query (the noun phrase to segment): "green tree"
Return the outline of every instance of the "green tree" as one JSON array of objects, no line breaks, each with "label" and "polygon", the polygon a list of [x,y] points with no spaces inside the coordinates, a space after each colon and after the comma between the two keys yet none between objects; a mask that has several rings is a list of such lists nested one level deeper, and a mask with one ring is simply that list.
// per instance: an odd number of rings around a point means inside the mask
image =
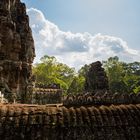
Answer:
[{"label": "green tree", "polygon": [[138,62],[134,62],[132,63],[125,63],[124,66],[125,72],[124,81],[127,86],[127,90],[128,92],[132,92],[136,93],[140,92],[139,88],[140,86],[140,63]]},{"label": "green tree", "polygon": [[103,61],[103,67],[104,67],[108,77],[109,85],[111,91],[114,92],[126,92],[126,86],[123,80],[123,78],[125,74],[124,68],[123,65],[124,65],[123,62],[120,62],[118,57],[117,56],[113,57],[108,58],[108,60],[107,61]]},{"label": "green tree", "polygon": [[78,74],[79,75],[85,77],[86,77],[86,74],[90,67],[90,65],[85,64],[84,66],[79,69]]},{"label": "green tree", "polygon": [[76,94],[81,93],[85,90],[84,89],[85,77],[80,75],[76,75],[78,76],[75,76],[68,90],[68,93]]},{"label": "green tree", "polygon": [[107,74],[109,82],[110,90],[113,92],[118,92],[125,93],[123,92],[129,93],[133,92],[137,93],[140,92],[139,88],[140,84],[140,64],[139,62],[127,63],[119,61],[119,59],[116,55],[115,57],[110,57],[107,61],[103,61],[103,65]]},{"label": "green tree", "polygon": [[87,71],[88,71],[90,66],[86,64],[84,66],[80,68],[77,74],[74,78],[68,90],[68,94],[69,93],[75,94],[83,92],[85,90],[84,87],[86,76]]},{"label": "green tree", "polygon": [[60,84],[61,88],[64,88],[62,89],[67,90],[69,87],[72,81],[74,76],[75,76],[75,69],[73,68],[71,68],[65,64],[59,63],[55,57],[54,56],[50,56],[46,55],[45,56],[41,58],[41,62],[36,64],[35,65],[33,68],[33,74],[36,75],[36,83],[40,83],[48,85],[53,83]]}]

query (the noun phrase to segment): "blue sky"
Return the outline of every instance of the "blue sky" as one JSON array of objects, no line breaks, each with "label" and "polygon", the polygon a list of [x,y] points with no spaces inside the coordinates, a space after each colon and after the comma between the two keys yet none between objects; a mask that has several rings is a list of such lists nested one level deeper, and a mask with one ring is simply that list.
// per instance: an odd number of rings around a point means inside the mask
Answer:
[{"label": "blue sky", "polygon": [[[125,61],[133,61],[140,58],[136,56],[140,50],[140,12],[140,0],[21,0],[27,4],[26,5],[29,10],[30,22],[33,32],[36,46],[39,53],[39,57],[41,56],[41,51],[39,52],[39,48],[38,44],[41,45],[36,39],[38,39],[37,35],[41,30],[41,35],[45,36],[45,32],[49,32],[51,31],[51,35],[54,39],[54,35],[51,28],[57,27],[55,34],[60,32],[60,37],[55,38],[62,46],[59,46],[60,50],[53,48],[53,44],[48,41],[44,42],[44,48],[50,45],[54,51],[50,52],[47,48],[45,51],[48,51],[49,55],[56,55],[60,60],[65,62],[72,66],[83,65],[84,61],[77,63],[81,60],[75,59],[80,56],[79,52],[93,49],[93,52],[87,51],[87,55],[92,54],[96,50],[99,52],[95,54],[93,58],[91,57],[89,61],[85,61],[85,63],[89,63],[99,58],[103,59],[107,59],[107,57],[119,54],[117,55]],[[47,21],[39,24],[37,20],[34,20],[32,15],[36,15],[35,14],[39,13],[43,15],[44,20]],[[66,57],[68,52],[72,52],[73,58],[78,62],[69,62],[68,60],[64,61],[64,57]],[[110,53],[106,55],[101,53],[105,49],[109,49]],[[93,41],[94,45],[90,47],[89,44]],[[36,31],[38,26],[40,26],[40,31]],[[50,25],[45,28],[41,25]],[[118,50],[122,50],[125,53],[119,52],[118,54]],[[60,54],[59,51],[62,51],[66,53]],[[85,32],[89,33],[89,35],[85,35]],[[50,35],[46,34],[46,39]],[[88,39],[94,37],[94,41],[90,39]],[[66,49],[62,49],[64,44]],[[98,46],[98,50],[93,46]],[[71,38],[68,38],[70,34]],[[81,55],[86,55],[82,53]],[[104,57],[98,57],[103,56]]]}]

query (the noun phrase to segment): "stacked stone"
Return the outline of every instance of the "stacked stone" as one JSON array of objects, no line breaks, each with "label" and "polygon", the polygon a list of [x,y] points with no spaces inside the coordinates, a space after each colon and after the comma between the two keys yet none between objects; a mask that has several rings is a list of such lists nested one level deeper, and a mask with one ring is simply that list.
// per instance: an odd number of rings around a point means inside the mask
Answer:
[{"label": "stacked stone", "polygon": [[[12,98],[18,98],[20,102],[25,102],[26,98],[28,84],[29,84],[32,73],[31,72],[32,66],[31,66],[35,55],[34,50],[34,44],[30,27],[29,26],[29,19],[27,15],[26,14],[26,9],[25,4],[21,3],[20,0],[0,0],[0,68],[1,66],[0,75],[0,90],[6,94],[5,96],[10,100],[14,99]],[[17,94],[19,96],[17,97],[13,97],[13,96],[12,92]]]},{"label": "stacked stone", "polygon": [[49,89],[39,88],[35,88],[29,103],[36,104],[44,105],[45,104],[53,104],[62,103],[62,90],[60,89]]},{"label": "stacked stone", "polygon": [[94,105],[92,106],[108,105],[115,104],[113,105],[126,104],[136,104],[140,103],[140,93],[137,94],[133,93],[130,94],[118,93],[113,94],[109,92],[104,92],[99,93],[91,93],[81,94],[73,95],[69,95],[64,98],[63,103],[66,106],[89,106]]},{"label": "stacked stone", "polygon": [[140,140],[140,103],[135,105],[122,105],[114,106],[116,105],[107,106],[93,107],[95,106],[83,107],[84,106],[78,107],[73,107],[67,108],[63,106],[47,106],[11,105],[0,105],[0,118],[1,122],[0,129],[0,137],[4,140],[62,140],[102,140],[100,139],[107,140],[125,140],[129,139]]},{"label": "stacked stone", "polygon": [[49,89],[60,89],[60,84],[57,84],[53,83],[48,85],[44,84],[40,84],[36,83],[35,86],[36,88]]},{"label": "stacked stone", "polygon": [[108,90],[109,88],[108,84],[108,80],[105,71],[104,73],[104,68],[103,70],[102,65],[100,61],[96,61],[98,62],[95,62],[91,64],[89,69],[86,75],[85,90],[89,92],[93,91],[104,90]]}]

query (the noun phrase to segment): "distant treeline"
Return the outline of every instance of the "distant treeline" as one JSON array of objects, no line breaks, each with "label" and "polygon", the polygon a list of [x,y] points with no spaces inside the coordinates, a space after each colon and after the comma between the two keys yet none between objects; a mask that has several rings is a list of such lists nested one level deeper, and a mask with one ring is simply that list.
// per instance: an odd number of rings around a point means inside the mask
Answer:
[{"label": "distant treeline", "polygon": [[[54,83],[59,84],[62,89],[64,90],[64,94],[68,94],[70,93],[75,94],[80,93],[84,91],[84,86],[86,74],[90,66],[90,65],[85,64],[84,66],[80,68],[78,72],[76,72],[75,68],[71,68],[67,65],[59,62],[57,60],[54,56],[50,56],[46,55],[45,56],[41,58],[41,62],[34,65],[33,69],[33,73],[36,77],[36,83],[39,84],[49,85]],[[115,57],[111,57],[106,61],[102,61],[103,67],[104,68],[106,73],[107,73],[109,83],[109,87],[112,92],[127,93],[136,93],[140,92],[140,62],[127,63],[119,60],[119,59],[116,55]]]}]

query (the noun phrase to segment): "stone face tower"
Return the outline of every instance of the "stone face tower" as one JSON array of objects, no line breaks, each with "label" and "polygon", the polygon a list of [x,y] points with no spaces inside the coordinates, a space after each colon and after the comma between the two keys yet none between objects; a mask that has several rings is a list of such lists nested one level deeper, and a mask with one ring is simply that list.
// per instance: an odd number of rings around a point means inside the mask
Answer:
[{"label": "stone face tower", "polygon": [[20,0],[0,0],[0,90],[6,94],[4,95],[8,98],[13,96],[14,94],[19,101],[24,102],[26,97],[28,93],[27,92],[28,86],[30,82],[32,75],[32,63],[35,56],[34,45],[34,43],[31,30],[29,26],[29,19],[26,13],[26,9],[25,4],[20,2]]},{"label": "stone face tower", "polygon": [[85,90],[87,91],[91,91],[89,92],[94,91],[95,91],[95,92],[99,90],[107,90],[109,89],[108,80],[108,79],[104,70],[104,68],[102,68],[102,65],[100,61],[96,61],[98,62],[95,62],[91,64],[90,63],[90,67],[87,73],[85,84]]}]

